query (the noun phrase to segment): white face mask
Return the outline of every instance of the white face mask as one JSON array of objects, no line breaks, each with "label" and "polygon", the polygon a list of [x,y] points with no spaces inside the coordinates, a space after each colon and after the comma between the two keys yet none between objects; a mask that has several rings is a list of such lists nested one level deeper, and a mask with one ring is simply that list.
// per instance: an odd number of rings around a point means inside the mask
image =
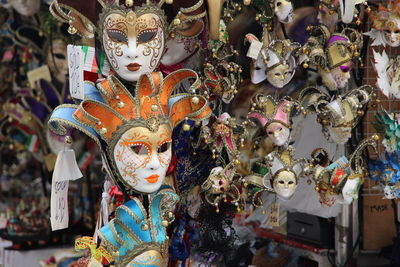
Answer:
[{"label": "white face mask", "polygon": [[280,123],[276,122],[271,122],[266,128],[266,132],[268,137],[275,145],[280,146],[281,146],[287,143],[289,139],[290,133],[290,129]]},{"label": "white face mask", "polygon": [[266,74],[266,78],[270,84],[277,88],[283,88],[290,80],[292,76],[292,72],[290,69],[288,64],[280,64],[275,67],[267,72]]},{"label": "white face mask", "polygon": [[67,45],[64,40],[59,39],[55,39],[57,40],[52,41],[52,45],[48,48],[47,54],[46,61],[49,68],[54,77],[60,82],[64,83],[66,80],[68,72],[67,49]]},{"label": "white face mask", "polygon": [[170,126],[166,124],[161,124],[157,132],[152,132],[148,129],[144,127],[134,127],[125,132],[120,138],[114,148],[114,162],[124,182],[136,191],[146,193],[152,193],[157,191],[164,181],[171,159],[171,139],[172,131]]},{"label": "white face mask", "polygon": [[275,178],[273,182],[273,188],[277,194],[279,196],[285,199],[288,199],[292,197],[297,187],[297,183],[296,178],[294,173],[289,171],[284,170],[280,172],[279,172]]},{"label": "white face mask", "polygon": [[10,1],[11,6],[21,15],[26,16],[31,16],[35,14],[39,11],[40,7],[40,0],[14,0]]},{"label": "white face mask", "polygon": [[279,21],[283,23],[288,23],[292,21],[293,19],[293,6],[291,2],[286,0],[275,0],[274,5],[274,10],[275,14],[278,18]]},{"label": "white face mask", "polygon": [[161,59],[161,63],[168,66],[173,65],[180,63],[191,56],[197,51],[198,47],[198,38],[192,37],[190,38],[178,35],[173,38],[168,39],[165,46],[166,48],[163,55]]},{"label": "white face mask", "polygon": [[348,62],[331,70],[328,72],[323,71],[319,71],[319,75],[320,74],[322,79],[322,83],[330,90],[333,91],[344,88],[346,87],[348,83],[351,76],[350,74],[352,62]]},{"label": "white face mask", "polygon": [[360,186],[361,186],[361,182],[359,178],[354,178],[356,179],[347,179],[347,180],[342,190],[342,193],[344,201],[346,204],[350,204],[353,200],[358,199]]},{"label": "white face mask", "polygon": [[394,186],[386,185],[384,188],[384,198],[389,199],[394,199],[396,198],[396,194],[395,190],[396,190]]},{"label": "white face mask", "polygon": [[331,127],[329,126],[325,129],[327,129],[329,137],[329,141],[333,143],[339,144],[343,144],[347,142],[351,137],[351,132],[352,128],[350,127]]},{"label": "white face mask", "polygon": [[144,14],[137,18],[134,12],[130,11],[126,16],[116,13],[111,13],[104,19],[103,26],[103,46],[109,62],[115,72],[123,79],[131,82],[138,81],[143,74],[154,71],[158,65],[164,49],[164,34],[160,17],[155,14],[150,13]]},{"label": "white face mask", "polygon": [[396,47],[400,46],[400,32],[389,32],[385,31],[384,34],[384,39],[385,43],[391,47]]}]

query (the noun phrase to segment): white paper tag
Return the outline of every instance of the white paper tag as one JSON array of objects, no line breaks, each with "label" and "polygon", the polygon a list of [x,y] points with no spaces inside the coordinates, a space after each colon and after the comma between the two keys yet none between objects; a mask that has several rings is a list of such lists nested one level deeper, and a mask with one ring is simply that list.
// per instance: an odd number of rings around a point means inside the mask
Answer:
[{"label": "white paper tag", "polygon": [[56,181],[72,180],[76,180],[82,177],[83,176],[77,164],[75,154],[73,149],[64,149],[58,153],[57,159],[55,165],[53,173],[53,178]]},{"label": "white paper tag", "polygon": [[253,58],[253,59],[257,60],[257,59],[262,48],[262,42],[256,40],[252,40],[248,51],[247,53],[247,57]]},{"label": "white paper tag", "polygon": [[69,181],[57,181],[53,175],[52,184],[51,195],[50,212],[50,216],[52,231],[54,231],[67,228],[69,223],[68,202],[68,193]]},{"label": "white paper tag", "polygon": [[41,79],[51,82],[51,75],[49,69],[47,65],[44,65],[40,67],[32,70],[27,73],[28,80],[31,88],[35,88],[35,82],[40,80]]},{"label": "white paper tag", "polygon": [[279,208],[279,203],[273,203],[275,204],[271,204],[270,208],[270,212],[269,219],[267,225],[272,226],[279,226],[280,224]]},{"label": "white paper tag", "polygon": [[71,96],[74,98],[84,100],[83,77],[83,52],[81,46],[68,45],[67,49],[68,53],[68,59],[69,75],[70,83],[69,87]]}]

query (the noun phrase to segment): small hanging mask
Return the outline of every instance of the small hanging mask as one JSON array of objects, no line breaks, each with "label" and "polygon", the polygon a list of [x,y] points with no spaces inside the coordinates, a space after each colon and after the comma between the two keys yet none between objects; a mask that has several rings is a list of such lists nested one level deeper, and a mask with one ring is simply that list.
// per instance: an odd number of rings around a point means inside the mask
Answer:
[{"label": "small hanging mask", "polygon": [[21,15],[26,16],[31,16],[35,14],[39,11],[41,2],[40,0],[11,0],[10,3],[13,8]]},{"label": "small hanging mask", "polygon": [[288,23],[292,21],[293,19],[293,5],[291,1],[285,0],[275,0],[274,3],[274,12],[280,22],[284,23]]}]

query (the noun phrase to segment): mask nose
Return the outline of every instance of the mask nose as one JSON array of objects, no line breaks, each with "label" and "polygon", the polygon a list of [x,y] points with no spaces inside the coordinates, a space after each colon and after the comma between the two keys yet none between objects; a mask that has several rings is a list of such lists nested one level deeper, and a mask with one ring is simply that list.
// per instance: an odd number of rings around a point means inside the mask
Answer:
[{"label": "mask nose", "polygon": [[153,153],[147,165],[147,169],[152,170],[150,171],[155,171],[159,169],[161,167],[159,159],[157,153]]},{"label": "mask nose", "polygon": [[135,38],[132,38],[132,40],[129,40],[128,43],[127,47],[125,52],[127,57],[130,59],[137,59],[139,55],[138,52],[136,40]]}]

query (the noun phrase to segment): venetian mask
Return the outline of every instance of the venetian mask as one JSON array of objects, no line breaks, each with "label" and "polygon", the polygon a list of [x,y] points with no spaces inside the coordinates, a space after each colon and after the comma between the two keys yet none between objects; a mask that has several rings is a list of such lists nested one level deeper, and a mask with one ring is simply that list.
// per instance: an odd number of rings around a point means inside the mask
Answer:
[{"label": "venetian mask", "polygon": [[400,31],[399,29],[395,31],[390,31],[388,30],[384,31],[384,40],[386,44],[392,47],[398,47],[400,44]]},{"label": "venetian mask", "polygon": [[284,23],[288,23],[292,21],[293,19],[293,6],[291,1],[283,0],[275,0],[274,3],[274,12],[280,22]]},{"label": "venetian mask", "polygon": [[334,91],[336,90],[345,88],[348,84],[349,80],[351,77],[350,73],[352,66],[352,62],[347,62],[340,66],[334,68],[328,72],[320,72],[322,80],[322,82],[329,90]]},{"label": "venetian mask", "polygon": [[57,107],[50,120],[50,128],[61,135],[65,135],[65,130],[59,129],[67,122],[69,127],[74,127],[81,130],[101,146],[103,158],[109,172],[122,189],[131,190],[141,193],[152,193],[157,191],[163,183],[171,160],[171,139],[173,127],[185,119],[193,118],[195,121],[210,116],[210,110],[204,97],[187,94],[180,94],[176,97],[171,96],[173,89],[188,78],[197,81],[198,77],[195,72],[188,70],[180,70],[170,74],[164,79],[160,72],[143,75],[136,85],[134,98],[122,83],[113,74],[95,85],[85,82],[85,98],[73,113],[73,118],[68,117],[65,109]]},{"label": "venetian mask", "polygon": [[396,192],[396,188],[395,186],[385,185],[384,190],[384,197],[387,199],[395,199],[397,196]]},{"label": "venetian mask", "polygon": [[292,71],[290,69],[288,64],[281,64],[277,66],[266,72],[266,78],[270,84],[277,88],[281,88],[285,86],[289,81],[292,75]]},{"label": "venetian mask", "polygon": [[266,128],[266,132],[268,137],[275,145],[280,146],[281,146],[287,143],[289,139],[290,135],[290,129],[287,127],[278,122],[271,122]]},{"label": "venetian mask", "polygon": [[114,158],[116,166],[123,180],[131,187],[137,191],[146,193],[150,193],[156,191],[164,181],[167,170],[171,160],[171,140],[172,131],[169,125],[163,123],[156,132],[151,132],[148,128],[142,127],[138,127],[132,128],[122,134],[114,149]]},{"label": "venetian mask", "polygon": [[175,36],[175,38],[169,38],[165,45],[165,51],[161,59],[161,63],[165,65],[172,65],[180,63],[195,53],[199,47],[197,38],[190,38],[182,36]]},{"label": "venetian mask", "polygon": [[31,16],[35,14],[39,11],[41,1],[39,0],[11,0],[10,3],[13,8],[20,14],[24,16]]},{"label": "venetian mask", "polygon": [[149,8],[142,7],[126,13],[113,11],[107,14],[103,19],[102,32],[102,44],[110,64],[119,77],[130,82],[138,81],[139,77],[145,73],[154,71],[158,65],[164,49],[164,32],[163,27],[165,23],[164,18],[161,14],[151,13]]},{"label": "venetian mask", "polygon": [[61,39],[56,39],[51,42],[51,44],[48,49],[46,57],[46,62],[53,76],[60,82],[64,83],[68,74],[67,48],[67,45],[65,41]]},{"label": "venetian mask", "polygon": [[292,197],[297,187],[297,183],[296,176],[293,172],[285,170],[283,170],[278,173],[273,181],[273,188],[277,194],[278,195],[283,198],[288,199]]},{"label": "venetian mask", "polygon": [[[281,88],[288,84],[295,74],[295,69],[297,65],[294,53],[300,46],[300,44],[288,40],[273,40],[267,47],[263,47],[259,53],[257,59],[253,61],[251,72],[251,81],[255,84],[262,82],[266,79],[272,85],[277,88]],[[259,40],[254,36],[252,36],[252,40],[248,40],[251,42]]]}]

